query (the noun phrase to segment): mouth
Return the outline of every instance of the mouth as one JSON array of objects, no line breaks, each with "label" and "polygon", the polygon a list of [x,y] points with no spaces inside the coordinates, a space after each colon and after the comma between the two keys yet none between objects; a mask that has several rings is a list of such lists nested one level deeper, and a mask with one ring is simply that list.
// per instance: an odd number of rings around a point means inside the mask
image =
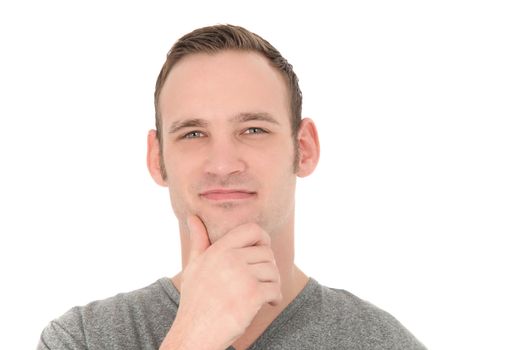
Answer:
[{"label": "mouth", "polygon": [[213,189],[201,193],[198,195],[202,198],[213,201],[235,201],[251,199],[256,196],[256,192],[240,189]]}]

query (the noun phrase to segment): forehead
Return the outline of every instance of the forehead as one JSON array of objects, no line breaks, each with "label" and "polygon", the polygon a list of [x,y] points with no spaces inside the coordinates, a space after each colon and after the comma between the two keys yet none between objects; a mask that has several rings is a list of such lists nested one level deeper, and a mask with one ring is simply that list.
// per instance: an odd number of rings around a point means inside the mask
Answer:
[{"label": "forehead", "polygon": [[188,55],[175,64],[168,75],[159,97],[159,110],[164,123],[184,117],[200,118],[210,120],[228,119],[233,115],[244,113],[268,113],[280,121],[290,117],[290,99],[285,77],[275,68],[271,66],[267,58],[255,52],[227,50],[212,54],[201,53]]}]

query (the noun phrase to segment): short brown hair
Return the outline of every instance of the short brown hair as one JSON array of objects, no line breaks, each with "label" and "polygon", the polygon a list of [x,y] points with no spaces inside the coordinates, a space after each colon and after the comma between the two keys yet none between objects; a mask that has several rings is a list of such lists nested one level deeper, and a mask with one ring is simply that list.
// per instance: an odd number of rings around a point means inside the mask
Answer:
[{"label": "short brown hair", "polygon": [[270,64],[283,74],[287,81],[290,94],[291,123],[292,135],[296,149],[294,164],[294,170],[297,166],[297,134],[302,117],[302,94],[298,83],[298,79],[291,64],[282,56],[278,50],[267,41],[258,35],[249,31],[243,27],[225,24],[205,27],[197,29],[181,37],[168,52],[166,60],[157,78],[154,95],[156,130],[156,135],[160,145],[161,169],[163,177],[166,178],[166,173],[162,157],[162,121],[159,109],[159,96],[168,75],[174,65],[181,59],[189,54],[204,53],[212,54],[225,50],[242,50],[253,51],[261,54],[269,60]]}]

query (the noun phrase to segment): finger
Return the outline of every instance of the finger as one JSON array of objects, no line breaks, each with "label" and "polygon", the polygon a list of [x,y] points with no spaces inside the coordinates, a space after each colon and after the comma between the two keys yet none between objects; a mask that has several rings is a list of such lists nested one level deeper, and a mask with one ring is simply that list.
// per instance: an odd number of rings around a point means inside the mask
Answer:
[{"label": "finger", "polygon": [[268,262],[264,263],[260,263],[247,266],[253,277],[254,277],[260,282],[273,282],[280,283],[280,276],[279,271],[276,265],[272,262]]},{"label": "finger", "polygon": [[189,230],[190,240],[190,247],[189,260],[190,262],[196,258],[204,252],[210,245],[209,237],[205,226],[199,217],[194,215],[189,215],[187,218],[187,225]]},{"label": "finger", "polygon": [[259,292],[261,299],[261,303],[268,303],[273,306],[278,305],[283,299],[282,292],[280,286],[280,284],[271,282],[259,283]]},{"label": "finger", "polygon": [[215,243],[215,245],[219,245],[225,248],[242,248],[250,246],[271,246],[271,241],[270,236],[258,225],[254,223],[246,223],[236,227],[230,231]]},{"label": "finger", "polygon": [[253,264],[269,262],[270,263],[275,263],[275,259],[273,251],[270,246],[251,246],[242,248],[238,248],[240,257],[248,264]]}]

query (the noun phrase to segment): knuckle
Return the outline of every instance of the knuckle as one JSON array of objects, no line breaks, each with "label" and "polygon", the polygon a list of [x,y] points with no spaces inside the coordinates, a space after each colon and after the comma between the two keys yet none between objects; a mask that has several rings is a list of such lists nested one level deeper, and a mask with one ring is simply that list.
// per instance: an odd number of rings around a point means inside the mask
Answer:
[{"label": "knuckle", "polygon": [[276,263],[275,262],[275,258],[273,250],[269,247],[268,246],[264,248],[265,252],[265,256],[268,260],[268,261]]}]

